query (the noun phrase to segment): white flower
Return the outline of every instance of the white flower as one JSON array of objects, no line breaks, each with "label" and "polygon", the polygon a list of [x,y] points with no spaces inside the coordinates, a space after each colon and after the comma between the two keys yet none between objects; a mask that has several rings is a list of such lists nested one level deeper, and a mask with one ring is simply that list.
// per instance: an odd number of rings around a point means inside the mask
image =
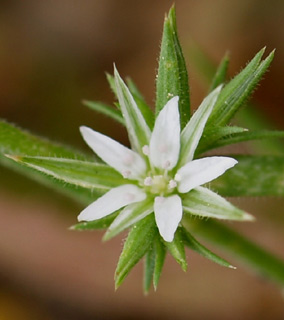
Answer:
[{"label": "white flower", "polygon": [[[183,211],[188,209],[188,202],[185,208],[182,203],[183,196],[189,193],[198,187],[215,179],[237,163],[235,159],[228,157],[214,156],[193,160],[194,153],[202,134],[204,127],[216,101],[221,88],[216,88],[203,102],[198,110],[180,133],[180,118],[178,106],[178,96],[174,97],[166,104],[157,117],[153,131],[149,129],[128,90],[116,75],[119,100],[134,150],[129,149],[112,139],[87,127],[80,127],[81,133],[85,141],[102,160],[121,174],[125,179],[125,184],[112,189],[83,210],[78,217],[78,221],[90,221],[99,219],[121,209],[120,213],[110,226],[108,231],[124,229],[140,220],[150,213],[154,212],[156,224],[163,239],[168,242],[173,242],[175,232],[182,218]],[[140,123],[143,130],[143,134],[135,132],[132,117]],[[126,95],[134,109],[131,114],[122,94]],[[141,141],[149,142],[142,146]],[[214,192],[207,190],[209,195]]]}]

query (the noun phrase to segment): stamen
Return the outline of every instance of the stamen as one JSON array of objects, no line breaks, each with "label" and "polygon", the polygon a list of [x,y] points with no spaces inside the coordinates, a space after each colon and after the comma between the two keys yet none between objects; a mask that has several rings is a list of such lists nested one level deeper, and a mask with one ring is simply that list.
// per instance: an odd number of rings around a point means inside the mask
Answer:
[{"label": "stamen", "polygon": [[149,156],[150,150],[148,145],[144,145],[142,148],[142,151],[144,155]]},{"label": "stamen", "polygon": [[178,181],[179,182],[180,182],[182,178],[180,174],[176,174],[174,178],[174,180]]},{"label": "stamen", "polygon": [[126,170],[122,172],[123,177],[125,178],[129,178],[131,174],[131,171],[130,170]]},{"label": "stamen", "polygon": [[144,180],[144,185],[147,186],[151,186],[153,183],[153,181],[151,177],[146,177]]},{"label": "stamen", "polygon": [[168,187],[169,185],[169,189],[175,189],[173,188],[177,187],[177,182],[174,180],[170,180],[169,183]]}]

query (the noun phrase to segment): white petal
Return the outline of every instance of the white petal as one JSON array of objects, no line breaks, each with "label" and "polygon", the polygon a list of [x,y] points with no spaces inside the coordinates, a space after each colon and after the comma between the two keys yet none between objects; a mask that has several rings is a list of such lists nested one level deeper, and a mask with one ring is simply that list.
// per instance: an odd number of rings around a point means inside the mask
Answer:
[{"label": "white petal", "polygon": [[194,188],[203,184],[209,182],[223,174],[227,170],[237,164],[237,162],[235,159],[228,157],[219,157],[215,156],[194,160],[189,162],[177,171],[176,180],[180,181],[178,182],[178,191],[182,193],[186,193]]},{"label": "white petal", "polygon": [[87,127],[81,126],[80,130],[83,137],[86,142],[100,158],[123,175],[125,178],[134,179],[138,179],[144,174],[146,170],[146,166],[145,162],[141,156],[137,153],[126,147],[114,140]]},{"label": "white petal", "polygon": [[162,109],[157,118],[155,124],[150,141],[150,160],[153,165],[158,168],[172,170],[170,169],[174,168],[178,160],[180,147],[180,123],[178,105],[178,97],[176,96],[167,102],[164,108]]},{"label": "white petal", "polygon": [[147,197],[143,190],[138,187],[134,185],[129,184],[127,185],[123,185],[110,190],[105,194],[87,207],[82,211],[78,217],[78,221],[91,221],[99,219],[104,217],[125,206],[132,203],[144,200]]},{"label": "white petal", "polygon": [[177,194],[169,197],[155,197],[154,208],[155,218],[160,234],[166,242],[172,242],[174,238],[174,234],[182,217],[182,203],[180,198]]}]

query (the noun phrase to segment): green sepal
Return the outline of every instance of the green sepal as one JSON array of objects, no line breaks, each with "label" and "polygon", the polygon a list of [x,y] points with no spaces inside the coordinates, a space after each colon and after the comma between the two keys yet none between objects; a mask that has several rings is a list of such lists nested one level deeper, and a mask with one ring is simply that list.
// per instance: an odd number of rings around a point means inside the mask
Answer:
[{"label": "green sepal", "polygon": [[121,254],[118,263],[115,273],[115,288],[117,289],[122,283],[128,274],[131,270],[147,252],[151,246],[154,238],[158,232],[153,214],[150,214],[145,218],[134,225],[129,234],[126,240]]},{"label": "green sepal", "polygon": [[[115,83],[115,79],[114,76],[106,72],[106,77],[109,84],[110,88],[114,95],[117,100],[118,98],[117,91]],[[120,108],[119,104],[115,104],[118,109],[120,109]]]},{"label": "green sepal", "polygon": [[121,78],[118,72],[115,67],[114,71],[115,81],[119,103],[125,122],[128,133],[129,138],[132,148],[139,153],[144,156],[142,150],[143,146],[148,145],[150,140],[151,132],[146,122],[131,93],[126,85]]},{"label": "green sepal", "polygon": [[233,156],[239,162],[235,167],[229,170],[224,174],[210,183],[210,188],[216,191],[223,196],[284,196],[284,156]]},{"label": "green sepal", "polygon": [[164,243],[166,247],[169,251],[170,253],[177,262],[177,263],[181,265],[182,270],[185,271],[187,270],[187,263],[184,245],[183,238],[183,236],[181,228],[178,228],[175,233],[175,234],[174,238],[172,242],[167,242],[165,241]]},{"label": "green sepal", "polygon": [[185,127],[181,133],[181,145],[179,161],[177,167],[181,167],[193,159],[196,149],[203,133],[204,128],[206,124],[207,120],[211,113],[219,95],[221,90],[221,85],[213,91],[204,99],[199,107]]},{"label": "green sepal", "polygon": [[266,59],[260,62],[262,56],[264,52],[263,48],[242,71],[225,86],[220,95],[213,111],[208,121],[207,126],[213,125],[218,126],[226,125],[249,97],[261,79],[264,74],[267,70],[273,59],[274,55],[274,51],[272,51]]},{"label": "green sepal", "polygon": [[142,201],[131,204],[124,208],[121,212],[109,227],[109,228],[103,238],[104,242],[112,238],[127,228],[131,226],[144,218],[148,215],[153,212],[153,199],[149,199],[149,197]]},{"label": "green sepal", "polygon": [[[201,255],[202,256],[222,266],[234,269],[236,268],[229,263],[229,262],[224,259],[220,257],[204,246],[195,239],[190,232],[188,232],[185,228],[181,228],[183,229],[183,236],[184,244]],[[187,224],[186,226],[187,230],[189,227],[189,222],[187,227]]]},{"label": "green sepal", "polygon": [[230,256],[235,258],[238,261],[249,268],[255,273],[260,275],[273,281],[283,288],[284,286],[284,261],[272,254],[261,248],[250,240],[226,226],[212,219],[206,220],[190,219],[189,224],[190,228],[193,232],[229,254]]},{"label": "green sepal", "polygon": [[185,126],[190,117],[190,102],[189,93],[188,78],[185,61],[183,55],[177,33],[175,8],[174,5],[170,10],[168,16],[165,17],[159,62],[158,72],[156,82],[156,114],[158,114],[165,105],[172,97],[179,96],[179,107],[181,123],[181,129]]},{"label": "green sepal", "polygon": [[221,61],[216,71],[209,88],[209,92],[213,91],[216,88],[220,85],[224,83],[225,83],[227,75],[228,68],[229,62],[229,55],[227,52]]},{"label": "green sepal", "polygon": [[188,214],[197,216],[205,218],[212,218],[228,220],[238,220],[243,221],[247,220],[250,221],[255,219],[251,215],[236,207],[229,202],[225,199],[212,191],[206,188],[202,187],[198,187],[185,194],[182,197],[182,202],[184,211],[184,215]]},{"label": "green sepal", "polygon": [[111,118],[121,124],[125,126],[125,122],[122,115],[120,111],[110,106],[100,102],[84,100],[83,103],[83,104],[91,109],[104,115]]},{"label": "green sepal", "polygon": [[60,158],[40,157],[18,156],[5,155],[9,158],[19,163],[36,170],[46,175],[48,175],[65,183],[89,189],[102,189],[106,191],[124,184],[129,183],[119,173],[109,166],[104,164],[93,162]]},{"label": "green sepal", "polygon": [[103,218],[97,220],[85,222],[81,222],[77,224],[72,226],[69,228],[70,230],[83,231],[88,230],[105,229],[109,227],[109,226],[113,221],[116,217],[118,215],[119,211],[118,211]]}]

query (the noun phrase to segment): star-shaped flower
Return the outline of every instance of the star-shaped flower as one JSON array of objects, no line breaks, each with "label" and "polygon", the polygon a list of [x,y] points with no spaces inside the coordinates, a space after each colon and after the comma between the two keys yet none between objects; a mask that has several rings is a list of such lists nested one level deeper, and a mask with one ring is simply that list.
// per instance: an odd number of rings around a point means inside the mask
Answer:
[{"label": "star-shaped flower", "polygon": [[[213,180],[237,164],[236,160],[230,157],[215,156],[192,160],[208,118],[211,113],[221,88],[215,89],[203,102],[182,131],[180,125],[180,119],[177,95],[168,101],[158,115],[152,133],[129,91],[116,71],[116,83],[121,110],[125,120],[133,150],[128,148],[108,137],[87,127],[80,127],[81,133],[85,141],[102,160],[121,174],[125,180],[125,184],[114,188],[110,190],[82,211],[78,217],[78,221],[91,221],[100,219],[120,209],[121,211],[110,226],[105,238],[112,236],[154,212],[155,220],[161,236],[167,242],[173,242],[175,232],[182,218],[184,211],[203,216],[205,213],[189,204],[193,200],[185,198],[194,190],[209,198],[215,197],[220,202],[228,202],[211,191],[200,186]],[[230,217],[218,217],[239,220],[251,219],[251,216],[240,211],[237,215]]]}]

